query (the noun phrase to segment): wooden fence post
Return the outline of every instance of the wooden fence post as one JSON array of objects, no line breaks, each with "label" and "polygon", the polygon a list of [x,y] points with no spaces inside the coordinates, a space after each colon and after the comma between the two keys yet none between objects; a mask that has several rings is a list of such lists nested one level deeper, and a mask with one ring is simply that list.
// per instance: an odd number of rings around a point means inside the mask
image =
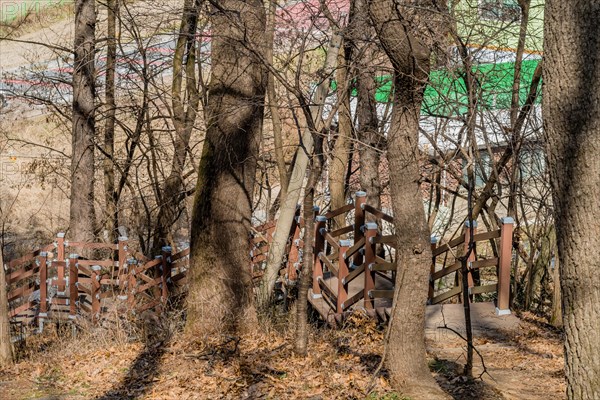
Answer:
[{"label": "wooden fence post", "polygon": [[375,303],[374,299],[371,298],[369,292],[375,289],[375,272],[372,271],[372,267],[375,263],[376,259],[376,246],[371,239],[377,236],[378,226],[375,222],[369,222],[364,225],[365,248],[365,253],[364,266],[365,264],[364,275],[365,280],[364,283],[364,307],[367,309],[374,309]]},{"label": "wooden fence post", "polygon": [[500,253],[498,271],[497,300],[496,315],[507,315],[511,313],[509,306],[510,292],[511,265],[512,257],[513,227],[514,221],[511,217],[506,217],[501,219]]},{"label": "wooden fence post", "polygon": [[[366,204],[367,197],[367,193],[363,191],[357,191],[355,194],[355,198],[354,203],[355,207],[354,228],[354,243],[356,243],[364,237],[363,228],[365,221],[364,204]],[[363,261],[363,255],[360,251],[355,253],[353,257],[352,263],[354,267],[362,265]]]},{"label": "wooden fence post", "polygon": [[171,270],[172,266],[171,261],[172,249],[169,245],[162,248],[162,288],[161,301],[164,307],[166,306],[169,296],[168,289],[168,285],[170,281],[171,275]]},{"label": "wooden fence post", "polygon": [[[427,304],[431,304],[430,303],[433,298],[435,290],[435,281],[433,280],[433,276],[435,272],[436,264],[436,258],[434,255],[432,258],[432,263],[430,269],[429,280],[429,284],[428,299]],[[432,236],[431,239],[431,249],[432,253],[436,250],[437,246],[437,242],[438,240],[437,238]]]},{"label": "wooden fence post", "polygon": [[38,319],[39,333],[43,332],[44,323],[44,319],[48,317],[47,290],[47,252],[41,252],[38,259],[39,263],[40,295],[40,311],[38,315]]},{"label": "wooden fence post", "polygon": [[77,309],[79,293],[78,284],[78,262],[79,254],[70,254],[68,262],[69,272],[69,319],[75,319],[77,314]]},{"label": "wooden fence post", "polygon": [[352,241],[348,240],[339,240],[338,267],[338,274],[337,278],[338,282],[337,304],[337,308],[336,312],[339,314],[343,313],[344,309],[344,303],[348,298],[348,288],[349,284],[344,282],[349,273],[348,265],[346,259],[346,253],[348,249],[352,246]]},{"label": "wooden fence post", "polygon": [[313,298],[318,298],[322,297],[321,290],[319,283],[319,279],[323,277],[323,268],[322,263],[319,257],[320,253],[324,251],[325,247],[325,239],[320,230],[325,229],[327,218],[321,215],[316,216],[315,233],[314,257],[313,274],[313,292],[312,294]]},{"label": "wooden fence post", "polygon": [[57,248],[56,261],[60,262],[65,261],[65,233],[62,233],[62,232],[57,234],[56,247]]}]

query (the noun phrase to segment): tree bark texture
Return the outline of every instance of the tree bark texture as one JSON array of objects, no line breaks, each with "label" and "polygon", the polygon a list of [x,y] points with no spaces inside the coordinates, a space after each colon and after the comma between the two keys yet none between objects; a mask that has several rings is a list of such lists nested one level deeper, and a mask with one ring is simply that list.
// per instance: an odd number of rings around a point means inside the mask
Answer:
[{"label": "tree bark texture", "polygon": [[[302,146],[297,151],[288,187],[288,192],[280,208],[280,213],[269,251],[266,269],[262,279],[258,295],[258,304],[261,309],[265,309],[270,306],[273,292],[279,274],[295,212],[304,184],[309,157],[314,148],[313,131],[310,127],[306,127],[302,135]],[[310,103],[310,114],[313,120],[312,124],[314,131],[319,131],[322,119],[322,113],[324,104],[329,91],[331,70],[335,67],[340,46],[341,38],[340,34],[336,32],[331,39],[329,45],[323,70],[326,77],[317,88]]]},{"label": "tree bark texture", "polygon": [[426,37],[427,32],[435,32],[439,30],[435,23],[439,18],[436,13],[430,12],[431,2],[425,1],[418,2],[410,1],[374,0],[368,5],[379,39],[393,66],[395,83],[394,104],[388,136],[388,156],[393,211],[397,242],[397,276],[395,286],[394,304],[389,328],[389,341],[386,345],[386,361],[392,382],[402,393],[414,398],[433,399],[447,397],[434,380],[428,368],[425,345],[425,310],[427,297],[429,268],[431,261],[430,234],[425,215],[420,184],[418,137],[420,109],[429,71],[429,60],[434,38]]},{"label": "tree bark texture", "polygon": [[107,0],[107,47],[106,70],[105,96],[106,110],[106,116],[104,136],[104,149],[105,155],[103,163],[104,175],[105,200],[106,204],[105,229],[107,230],[109,239],[112,243],[116,240],[118,224],[117,201],[115,186],[114,147],[116,116],[115,79],[117,39],[116,20],[118,4],[119,0]]},{"label": "tree bark texture", "polygon": [[10,335],[10,328],[9,313],[7,291],[6,272],[4,268],[2,249],[0,247],[0,367],[5,367],[13,363],[13,356]]},{"label": "tree bark texture", "polygon": [[[351,78],[349,75],[349,69],[346,60],[347,59],[343,45],[338,55],[338,67],[336,71],[337,93],[339,104],[339,108],[338,112],[339,118],[337,138],[335,142],[329,170],[329,182],[331,197],[331,209],[336,209],[346,205],[346,173],[350,155],[350,149],[352,137],[352,119],[350,109],[350,90],[349,86]],[[340,215],[334,219],[335,223],[334,228],[340,228],[346,225],[344,215]]]},{"label": "tree bark texture", "polygon": [[[355,0],[353,4],[351,28],[350,34],[353,42],[353,68],[356,72],[357,102],[357,121],[358,125],[357,134],[360,165],[360,179],[361,189],[367,193],[367,204],[379,209],[380,205],[381,185],[379,170],[380,158],[383,138],[379,130],[379,124],[376,106],[376,69],[374,65],[376,54],[375,33],[370,22],[368,12],[368,5],[366,0]],[[367,218],[373,218],[369,214]]]},{"label": "tree bark texture", "polygon": [[173,226],[180,216],[182,209],[182,203],[185,198],[185,185],[183,175],[192,131],[194,127],[200,99],[197,83],[196,72],[196,48],[197,40],[196,33],[202,0],[185,0],[184,8],[173,61],[172,101],[173,109],[173,122],[175,129],[173,156],[171,170],[164,183],[158,197],[159,208],[155,230],[153,236],[152,254],[159,254],[162,247],[169,244],[168,238]]},{"label": "tree bark texture", "polygon": [[71,238],[78,241],[94,240],[95,235],[94,184],[94,147],[95,125],[95,67],[94,62],[96,13],[94,0],[77,0],[75,4],[74,70],[73,75],[73,100],[71,178],[70,229]]},{"label": "tree bark texture", "polygon": [[252,202],[256,170],[256,161],[262,126],[267,78],[263,64],[252,52],[263,52],[265,31],[265,11],[261,0],[225,0],[215,5],[211,16],[214,35],[212,42],[212,68],[207,107],[207,133],[200,162],[197,190],[193,209],[189,284],[187,329],[196,332],[210,332],[234,333],[245,328],[257,319],[252,300],[249,233],[251,226]]},{"label": "tree bark texture", "polygon": [[572,399],[600,399],[600,329],[600,249],[597,244],[597,238],[600,231],[600,159],[598,155],[600,148],[600,37],[597,30],[600,19],[600,2],[577,0],[570,1],[548,0],[545,7],[543,97],[544,130],[547,142],[548,159],[553,196],[558,249],[560,261],[560,278],[563,302],[563,319],[565,334],[565,352],[567,387],[567,398]]}]

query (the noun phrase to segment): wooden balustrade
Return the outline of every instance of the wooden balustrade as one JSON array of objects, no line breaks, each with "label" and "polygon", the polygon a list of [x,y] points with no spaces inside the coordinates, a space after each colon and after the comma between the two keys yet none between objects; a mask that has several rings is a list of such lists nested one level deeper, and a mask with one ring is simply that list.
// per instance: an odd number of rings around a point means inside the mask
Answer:
[{"label": "wooden balustrade", "polygon": [[[25,321],[38,320],[41,329],[45,321],[62,313],[72,319],[87,315],[93,322],[100,319],[106,301],[123,300],[130,311],[140,312],[151,309],[160,312],[166,308],[175,290],[179,294],[187,281],[186,275],[189,264],[190,248],[174,253],[170,247],[164,247],[160,256],[151,260],[130,249],[127,237],[119,237],[116,244],[67,242],[63,233],[59,233],[53,244],[8,263],[7,280],[11,305],[10,315]],[[357,192],[353,203],[319,216],[315,207],[314,261],[310,299],[314,306],[319,301],[327,305],[320,313],[342,314],[355,304],[361,305],[367,310],[376,310],[393,297],[393,284],[396,265],[390,252],[384,256],[377,256],[377,245],[395,249],[397,237],[381,231],[381,222],[394,222],[391,216],[366,204],[366,192]],[[499,256],[480,259],[474,250],[468,258],[470,296],[493,292],[497,292],[497,314],[511,313],[509,307],[513,222],[511,218],[503,218],[501,229],[491,232],[476,232],[476,224],[465,227],[463,234],[447,243],[438,244],[433,238],[431,244],[432,258],[428,295],[429,303],[434,304],[451,299],[461,293],[460,278],[450,290],[442,291],[436,287],[436,282],[460,273],[459,258],[468,250],[472,232],[474,242],[499,241]],[[300,264],[301,229],[304,225],[298,210],[295,225],[290,232],[288,263],[282,267],[287,281],[295,282]],[[251,255],[255,263],[266,258],[275,223],[271,222],[256,229],[251,241],[253,248]],[[66,257],[67,250],[77,247],[83,249],[111,249],[111,259],[87,260],[75,254]],[[497,282],[478,285],[477,274],[481,268],[496,268]],[[354,222],[331,232],[327,229],[331,220],[347,213],[354,216]],[[39,306],[29,299],[34,290],[39,290]],[[441,269],[436,268],[441,259],[445,263]],[[50,285],[56,293],[51,296]],[[37,308],[37,317],[31,312]]]}]

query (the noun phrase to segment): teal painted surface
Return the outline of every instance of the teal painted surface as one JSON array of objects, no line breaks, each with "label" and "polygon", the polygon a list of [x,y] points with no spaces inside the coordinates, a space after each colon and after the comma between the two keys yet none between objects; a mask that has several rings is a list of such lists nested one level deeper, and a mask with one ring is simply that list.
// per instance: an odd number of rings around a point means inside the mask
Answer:
[{"label": "teal painted surface", "polygon": [[[462,71],[458,70],[437,70],[430,73],[430,84],[426,87],[422,111],[425,115],[440,116],[460,115],[467,112],[468,99],[466,87]],[[492,110],[507,109],[511,107],[513,81],[514,77],[514,63],[482,64],[473,69],[477,83],[477,96],[480,100],[479,108]],[[527,60],[522,63],[521,82],[519,95],[520,105],[524,103],[528,94],[534,72],[539,60]],[[382,76],[376,78],[379,86],[376,93],[376,100],[382,104],[391,100],[392,82],[391,76]]]}]

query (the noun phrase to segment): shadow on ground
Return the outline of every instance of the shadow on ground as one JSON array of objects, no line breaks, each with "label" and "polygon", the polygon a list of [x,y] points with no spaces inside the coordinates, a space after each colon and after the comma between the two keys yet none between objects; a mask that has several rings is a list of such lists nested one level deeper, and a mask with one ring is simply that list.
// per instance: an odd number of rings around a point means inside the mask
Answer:
[{"label": "shadow on ground", "polygon": [[455,400],[500,400],[504,398],[499,391],[480,379],[469,379],[461,375],[464,366],[454,361],[439,359],[430,362],[429,368],[432,372],[436,373],[436,380],[442,389]]},{"label": "shadow on ground", "polygon": [[96,400],[111,400],[132,399],[141,397],[151,389],[154,383],[154,380],[158,375],[162,357],[164,355],[167,344],[163,341],[154,341],[147,344],[131,365],[127,374],[117,386],[108,392],[96,398]]}]

